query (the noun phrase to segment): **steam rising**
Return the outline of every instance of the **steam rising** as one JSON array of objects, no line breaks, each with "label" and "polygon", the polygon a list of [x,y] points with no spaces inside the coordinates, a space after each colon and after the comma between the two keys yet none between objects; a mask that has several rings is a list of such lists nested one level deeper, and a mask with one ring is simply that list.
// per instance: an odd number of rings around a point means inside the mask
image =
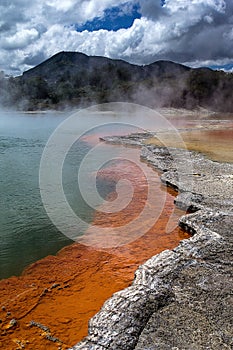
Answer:
[{"label": "steam rising", "polygon": [[[142,129],[146,126],[168,130],[172,130],[182,145],[182,139],[172,124],[160,114],[148,108],[137,105],[125,103],[113,103],[82,110],[72,115],[62,123],[58,127],[48,140],[41,159],[40,170],[40,188],[42,200],[47,213],[54,225],[66,236],[75,241],[79,241],[84,244],[107,248],[124,245],[135,240],[151,229],[159,218],[165,205],[165,193],[158,198],[153,185],[154,181],[148,175],[149,167],[138,159],[134,159],[134,151],[129,149],[123,156],[118,156],[119,149],[110,146],[105,154],[102,144],[96,143],[83,158],[78,171],[78,185],[83,198],[88,205],[94,209],[98,208],[107,215],[124,210],[134,199],[133,195],[134,191],[133,183],[130,183],[128,178],[118,179],[116,190],[117,195],[110,203],[101,197],[96,186],[96,179],[99,171],[107,162],[115,160],[131,163],[144,174],[147,184],[145,189],[147,197],[141,212],[129,222],[119,227],[112,227],[111,222],[108,226],[108,219],[106,215],[106,227],[100,227],[94,223],[89,224],[81,216],[79,212],[75,212],[67,199],[62,180],[63,166],[68,153],[73,144],[92,130],[93,131],[101,126],[99,117],[103,111],[103,116],[109,111],[115,111],[119,121],[122,115],[128,119],[131,114],[132,127]],[[184,168],[184,164],[179,159],[179,155],[175,150],[169,149],[177,167],[177,181],[183,181],[187,173]],[[80,117],[86,120],[85,129],[81,129],[78,121]],[[159,137],[166,148],[166,138],[163,134]],[[190,159],[189,171],[191,171],[192,163]],[[190,154],[187,153],[187,160]],[[89,121],[90,114],[92,117]]]}]

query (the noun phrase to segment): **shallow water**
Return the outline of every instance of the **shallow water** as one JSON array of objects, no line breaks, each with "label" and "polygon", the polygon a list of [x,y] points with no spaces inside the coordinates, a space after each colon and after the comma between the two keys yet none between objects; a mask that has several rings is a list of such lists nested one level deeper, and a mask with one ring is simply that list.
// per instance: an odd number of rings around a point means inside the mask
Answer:
[{"label": "shallow water", "polygon": [[[167,191],[166,187],[161,185],[158,173],[139,160],[141,150],[133,148],[118,147],[120,159],[109,161],[98,173],[97,181],[100,185],[100,191],[108,201],[108,208],[112,208],[112,213],[104,213],[105,202],[94,214],[92,223],[101,229],[93,234],[88,229],[81,238],[86,245],[76,243],[63,248],[56,257],[52,256],[43,259],[28,267],[19,278],[14,277],[0,281],[1,296],[0,317],[3,321],[1,326],[4,333],[4,343],[0,344],[2,348],[8,350],[17,340],[26,345],[30,344],[33,349],[57,349],[58,344],[50,341],[46,338],[46,333],[35,327],[27,327],[31,320],[41,323],[50,329],[54,337],[58,337],[62,342],[62,349],[68,349],[87,334],[88,320],[98,311],[105,301],[115,292],[128,286],[132,283],[136,268],[152,256],[166,249],[173,249],[181,240],[190,237],[177,226],[178,219],[184,212],[174,209],[174,191]],[[117,196],[116,185],[123,179],[127,179],[134,189],[134,193],[128,204],[120,211],[114,212],[112,207]],[[18,327],[11,329],[6,311],[11,313],[12,317],[20,321]],[[112,190],[107,193],[104,184],[108,183]],[[142,214],[146,203],[149,207],[149,212]],[[148,194],[152,190],[152,202],[148,201]],[[117,235],[111,235],[111,227],[116,231]],[[108,152],[115,147],[107,144]],[[128,194],[125,190],[123,199]],[[103,232],[103,228],[107,228],[107,232]]]},{"label": "shallow water", "polygon": [[[35,261],[50,254],[55,254],[58,250],[72,242],[69,235],[62,234],[50,220],[47,215],[40,196],[39,179],[39,170],[41,157],[46,143],[52,133],[62,122],[67,121],[69,116],[75,113],[66,113],[28,114],[12,112],[0,112],[0,189],[1,193],[0,210],[0,278],[5,278],[14,275],[19,275],[26,266]],[[126,111],[122,110],[117,113],[106,110],[102,113],[90,111],[83,116],[76,113],[72,125],[62,130],[61,134],[78,139],[69,150],[64,163],[62,180],[66,198],[74,212],[84,220],[84,225],[80,227],[79,234],[83,234],[92,220],[94,211],[111,191],[114,185],[111,181],[100,178],[98,184],[100,194],[103,198],[87,205],[80,192],[77,182],[77,174],[81,163],[90,150],[96,147],[99,141],[99,136],[109,134],[120,134],[138,131],[137,125],[143,125],[147,128],[161,127],[164,121],[154,119],[151,115],[142,117],[133,111]],[[88,187],[92,172],[105,154],[110,158],[118,156],[117,146],[111,151],[103,146],[98,154],[93,154],[88,161],[87,173],[90,172],[85,181],[85,192],[91,194],[92,189]],[[55,156],[58,151],[55,144],[53,151]],[[58,208],[60,204],[58,200],[57,204]]]},{"label": "shallow water", "polygon": [[[114,134],[126,132],[124,128],[120,131],[114,127],[103,130],[95,130],[93,134],[88,134],[72,147],[67,157],[65,166],[63,183],[68,200],[76,213],[80,215],[80,211],[94,224],[101,228],[122,228],[117,236],[116,246],[112,245],[113,236],[101,235],[101,231],[94,235],[89,226],[81,237],[85,245],[79,244],[74,244],[64,248],[56,257],[51,256],[41,260],[30,266],[20,278],[13,278],[0,281],[1,297],[1,304],[5,308],[0,310],[0,316],[4,332],[4,343],[0,341],[0,346],[6,350],[14,346],[19,340],[23,344],[30,344],[35,348],[57,349],[58,344],[49,341],[39,328],[28,327],[29,322],[33,319],[49,327],[54,335],[63,341],[64,348],[68,348],[87,334],[87,324],[90,319],[112,293],[127,286],[132,282],[136,267],[149,258],[165,249],[173,249],[181,240],[189,236],[177,227],[177,220],[184,213],[174,209],[174,200],[175,192],[165,188],[160,182],[159,175],[139,160],[139,150],[109,145],[103,145],[99,159],[106,152],[110,160],[99,169],[96,179],[98,191],[103,197],[102,203],[96,202],[96,211],[91,210],[78,200],[77,186],[77,164],[90,149],[96,146],[98,137],[103,134]],[[117,190],[117,185],[121,179],[127,180],[134,189],[133,197],[128,190],[129,186],[124,187],[127,182],[122,184],[122,189],[126,189],[123,198],[129,196],[128,204],[118,212],[114,212],[114,201],[121,192]],[[152,180],[153,199],[145,216],[132,227],[132,234],[136,232],[136,236],[130,237],[130,229],[126,235],[125,226],[140,215],[147,199],[150,181]],[[32,246],[36,238],[31,241],[30,236],[36,232],[40,234],[40,218],[36,216],[43,207],[39,199],[37,208],[24,207],[25,211],[32,210],[32,218],[38,219],[38,231],[29,227],[27,244]],[[33,182],[38,176],[38,163],[36,168],[26,167],[29,173],[36,190],[38,186]],[[9,318],[6,311],[11,312],[11,316],[20,321],[18,326],[14,329],[9,328]],[[28,192],[27,186],[32,183],[28,180],[24,186],[26,192],[32,201],[31,206],[38,197],[33,190]],[[41,247],[41,254],[46,255],[47,243],[48,239],[45,234]],[[156,210],[160,215],[151,227],[151,218]],[[54,246],[58,245],[57,237],[52,235],[53,226],[50,222],[51,228],[51,236]],[[18,188],[20,181],[15,175],[15,188],[19,192],[18,197],[23,195]],[[104,199],[108,200],[107,207],[112,209],[112,213],[103,213],[106,206]],[[65,245],[70,242],[66,237],[59,233],[60,237],[65,241],[59,241]],[[42,136],[42,145],[54,126]],[[176,125],[187,127],[187,122],[176,121]],[[12,194],[12,204],[16,202],[18,207],[17,197]],[[20,150],[18,154],[20,170],[22,166]],[[23,247],[24,237],[22,228],[22,248],[27,254],[27,249]],[[12,224],[12,230],[16,230],[18,222]],[[1,183],[7,183],[6,179],[1,176]],[[91,173],[86,178],[91,180],[93,174]],[[97,159],[93,158],[91,163],[96,164]],[[8,255],[8,260],[12,263],[12,256]],[[1,204],[4,211],[8,213],[5,207]],[[22,222],[28,218],[24,215]],[[38,259],[33,255],[32,261]],[[145,230],[147,223],[150,229]],[[110,159],[116,155],[118,159]],[[8,168],[10,173],[13,165]],[[10,235],[7,242],[10,245]],[[104,115],[106,122],[108,116]]]},{"label": "shallow water", "polygon": [[[182,143],[175,137],[173,133],[166,133],[166,135],[162,134],[164,139],[166,136],[166,146],[169,147],[185,148],[191,150],[200,152],[204,154],[209,158],[215,161],[222,162],[233,162],[233,125],[229,124],[229,126],[223,129],[204,129],[185,131],[181,131],[180,134],[182,138]],[[147,142],[152,144],[163,145],[160,140],[158,135],[158,138],[148,139]]]},{"label": "shallow water", "polygon": [[[73,242],[70,238],[73,235],[68,232],[64,236],[48,217],[41,200],[39,184],[39,169],[41,156],[48,138],[57,127],[69,117],[71,113],[28,114],[9,112],[0,112],[0,189],[1,193],[0,210],[0,279],[14,275],[19,275],[26,266],[35,261],[50,254],[54,254],[63,247]],[[109,111],[108,107],[103,111],[91,111],[82,116],[79,112],[76,116],[74,125],[70,128],[61,131],[69,137],[76,137],[77,141],[70,148],[64,163],[62,180],[66,198],[74,212],[84,221],[79,230],[78,235],[83,235],[87,230],[92,220],[96,220],[95,210],[99,208],[110,193],[115,191],[117,182],[110,176],[100,176],[96,178],[98,190],[101,197],[94,200],[90,205],[86,203],[86,199],[82,197],[78,186],[77,175],[79,171],[79,166],[92,149],[96,149],[99,144],[99,136],[114,134],[122,134],[139,131],[138,125],[148,130],[158,130],[172,128],[171,124],[165,118],[145,112],[144,114],[131,110]],[[126,150],[116,146],[111,146],[102,144],[98,154],[94,153],[89,157],[86,176],[84,176],[85,186],[85,195],[89,193],[93,200],[91,184],[92,180],[93,170],[102,161],[116,157],[126,157],[128,161],[132,156],[132,152],[127,154]],[[202,132],[194,131],[192,143],[200,146],[204,139],[206,150],[211,145],[221,153],[223,149],[219,145],[225,145],[226,154],[232,154],[229,146],[232,142],[232,132],[228,138],[220,131],[205,131],[204,137]],[[170,119],[177,128],[192,128],[201,124],[207,126],[208,120],[179,117]],[[97,220],[109,222],[107,218],[103,216]],[[134,179],[130,179],[131,183],[137,181],[137,175]],[[66,222],[66,218],[61,215],[62,221]],[[211,121],[212,125],[218,123],[218,121]],[[54,153],[56,155],[57,149],[55,144]],[[139,163],[139,154],[136,150],[137,155]],[[223,124],[229,125],[226,120]]]}]

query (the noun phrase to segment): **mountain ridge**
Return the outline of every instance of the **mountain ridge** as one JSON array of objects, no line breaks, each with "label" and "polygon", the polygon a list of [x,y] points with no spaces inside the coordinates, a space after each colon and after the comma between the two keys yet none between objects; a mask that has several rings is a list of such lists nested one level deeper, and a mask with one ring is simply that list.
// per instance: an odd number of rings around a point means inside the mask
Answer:
[{"label": "mountain ridge", "polygon": [[99,56],[89,56],[80,52],[66,51],[61,51],[15,78],[5,79],[0,76],[0,104],[5,107],[13,106],[18,109],[28,110],[47,109],[63,109],[67,107],[85,107],[91,104],[122,101],[142,104],[152,108],[169,107],[193,109],[199,106],[223,112],[233,112],[232,92],[233,88],[233,74],[217,71],[207,68],[192,68],[172,61],[160,60],[147,65],[137,65],[121,60],[117,60]]},{"label": "mountain ridge", "polygon": [[[147,72],[148,70],[153,72],[156,71],[160,71],[164,73],[167,71],[166,67],[171,71],[173,67],[173,70],[188,71],[192,68],[169,60],[162,60],[156,61],[150,64],[144,65],[140,65],[132,64],[124,60],[118,59],[113,59],[101,56],[89,56],[85,54],[80,52],[66,51],[61,51],[34,67],[28,70],[23,73],[23,77],[41,75],[39,76],[44,76],[43,69],[51,65],[62,64],[71,66],[72,65],[76,68],[77,72],[80,69],[78,65],[89,70],[93,67],[99,67],[103,66],[107,64],[114,64],[119,66],[117,67],[124,67],[129,69],[136,70],[137,72],[141,71],[141,74]],[[49,77],[46,78],[49,79]]]}]

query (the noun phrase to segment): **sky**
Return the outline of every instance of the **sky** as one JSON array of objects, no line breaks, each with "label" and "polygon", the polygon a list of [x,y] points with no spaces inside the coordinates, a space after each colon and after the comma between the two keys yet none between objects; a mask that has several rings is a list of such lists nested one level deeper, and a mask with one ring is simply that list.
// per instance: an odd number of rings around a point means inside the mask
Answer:
[{"label": "sky", "polygon": [[122,59],[135,64],[148,64],[161,59],[170,60],[194,67],[201,66],[207,66],[216,69],[223,68],[229,71],[233,71],[233,0],[227,0],[77,0],[0,0],[0,71],[16,76],[38,64],[60,51],[77,51],[90,55],[103,56],[115,59]]}]

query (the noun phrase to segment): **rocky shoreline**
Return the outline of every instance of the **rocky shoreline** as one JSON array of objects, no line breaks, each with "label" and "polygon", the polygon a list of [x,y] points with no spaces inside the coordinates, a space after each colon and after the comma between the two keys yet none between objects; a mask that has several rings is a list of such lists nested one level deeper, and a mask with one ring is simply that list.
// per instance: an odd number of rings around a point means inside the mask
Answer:
[{"label": "rocky shoreline", "polygon": [[163,172],[161,179],[163,183],[174,188],[179,192],[175,202],[178,207],[188,209],[190,213],[182,217],[179,222],[180,226],[193,235],[190,239],[184,240],[174,250],[167,250],[153,257],[137,269],[132,286],[114,294],[110,299],[106,301],[101,310],[89,321],[89,332],[87,337],[71,349],[102,350],[108,349],[119,350],[151,350],[155,349],[168,350],[181,350],[232,349],[233,344],[232,305],[232,291],[233,287],[232,268],[232,237],[233,209],[233,164],[213,162],[200,153],[180,149],[159,147],[155,145],[145,145],[145,140],[151,138],[151,133],[135,135],[104,138],[106,142],[142,147],[141,158],[154,168]]}]

